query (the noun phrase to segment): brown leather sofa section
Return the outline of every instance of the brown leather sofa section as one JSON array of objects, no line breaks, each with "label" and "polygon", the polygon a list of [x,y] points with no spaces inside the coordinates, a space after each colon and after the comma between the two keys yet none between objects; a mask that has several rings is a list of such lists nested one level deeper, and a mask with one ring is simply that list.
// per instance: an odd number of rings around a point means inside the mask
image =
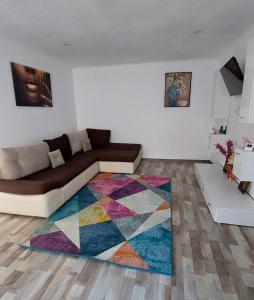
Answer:
[{"label": "brown leather sofa section", "polygon": [[141,144],[136,144],[120,143],[109,143],[109,145],[104,149],[109,149],[126,150],[136,150],[140,151],[141,147]]},{"label": "brown leather sofa section", "polygon": [[15,180],[0,180],[0,192],[24,195],[37,195],[46,193],[51,190],[64,186],[94,163],[97,161],[128,162],[134,162],[138,155],[142,145],[136,144],[114,143],[109,143],[107,146],[98,148],[85,152],[81,151],[73,156],[63,165],[56,168],[48,168],[28,176]]},{"label": "brown leather sofa section", "polygon": [[0,191],[3,192],[15,194],[31,195],[44,194],[53,189],[60,188],[69,182],[77,176],[84,171],[96,161],[95,157],[91,156],[87,156],[84,152],[80,152],[67,161],[67,163],[63,165],[56,168],[48,168],[33,174],[25,177],[21,179],[13,180],[0,180]]},{"label": "brown leather sofa section", "polygon": [[103,147],[107,146],[109,144],[111,132],[110,130],[98,129],[87,128],[86,130],[92,146],[92,148]]},{"label": "brown leather sofa section", "polygon": [[99,148],[86,152],[86,155],[96,156],[97,161],[101,161],[120,162],[134,162],[137,157],[139,153],[139,150],[131,150],[107,149],[106,147],[101,149]]},{"label": "brown leather sofa section", "polygon": [[65,162],[71,158],[72,154],[72,152],[69,140],[67,134],[63,134],[63,135],[53,139],[49,140],[42,140],[48,144],[50,151],[60,150],[65,161]]}]

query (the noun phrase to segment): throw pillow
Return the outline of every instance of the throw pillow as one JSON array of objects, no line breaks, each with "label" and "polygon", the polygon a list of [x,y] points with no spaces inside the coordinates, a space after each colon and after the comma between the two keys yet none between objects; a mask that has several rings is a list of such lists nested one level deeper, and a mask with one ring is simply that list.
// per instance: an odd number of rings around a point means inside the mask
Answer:
[{"label": "throw pillow", "polygon": [[84,152],[86,152],[92,149],[90,141],[90,139],[84,139],[82,142],[82,144]]},{"label": "throw pillow", "polygon": [[83,131],[78,131],[72,132],[67,134],[70,144],[72,152],[72,156],[73,155],[77,153],[82,150],[83,145],[83,141],[89,138],[88,137],[86,130],[81,130]]},{"label": "throw pillow", "polygon": [[49,146],[50,152],[54,151],[58,149],[60,150],[65,161],[67,161],[72,156],[72,152],[69,140],[67,135],[65,134],[63,134],[63,135],[54,139],[48,140],[44,140]]},{"label": "throw pillow", "polygon": [[61,151],[58,149],[56,150],[48,153],[52,168],[55,168],[64,164],[65,164],[65,162],[62,155]]},{"label": "throw pillow", "polygon": [[76,131],[75,132],[69,133],[67,135],[69,139],[70,145],[71,146],[72,154],[73,155],[77,153],[82,150],[82,148],[81,137],[80,132]]},{"label": "throw pillow", "polygon": [[90,129],[87,129],[88,138],[89,138],[91,142],[92,148],[103,147],[107,146],[109,144],[111,131],[110,130],[94,129],[88,128]]}]

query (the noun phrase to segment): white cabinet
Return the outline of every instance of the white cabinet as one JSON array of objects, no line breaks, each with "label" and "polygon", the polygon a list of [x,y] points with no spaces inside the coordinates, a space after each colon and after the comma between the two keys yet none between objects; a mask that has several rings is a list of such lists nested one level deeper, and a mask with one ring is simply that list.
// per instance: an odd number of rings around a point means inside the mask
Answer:
[{"label": "white cabinet", "polygon": [[252,41],[248,43],[246,60],[245,69],[244,81],[242,97],[240,111],[239,122],[244,123],[254,123],[254,41]]},{"label": "white cabinet", "polygon": [[244,151],[243,149],[237,148],[235,150],[235,155],[233,167],[233,174],[241,181],[254,181],[254,152],[252,151]]},{"label": "white cabinet", "polygon": [[218,165],[206,164],[195,164],[195,169],[194,167],[195,174],[200,186],[203,195],[208,206],[210,212],[214,221],[220,223],[240,225],[249,226],[254,226],[254,201],[251,197],[246,194],[242,194],[237,188],[237,182],[227,180],[226,175]]}]

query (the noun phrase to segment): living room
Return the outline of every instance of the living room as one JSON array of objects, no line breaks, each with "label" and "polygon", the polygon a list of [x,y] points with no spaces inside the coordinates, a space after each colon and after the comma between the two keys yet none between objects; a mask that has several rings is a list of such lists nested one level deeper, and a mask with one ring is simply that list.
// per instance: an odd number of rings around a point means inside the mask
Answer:
[{"label": "living room", "polygon": [[253,84],[254,74],[254,5],[251,0],[191,1],[111,1],[24,0],[13,2],[5,0],[0,3],[1,26],[0,31],[1,50],[0,171],[1,277],[0,299],[240,299],[254,299],[254,222],[252,216],[254,209],[254,124]]}]

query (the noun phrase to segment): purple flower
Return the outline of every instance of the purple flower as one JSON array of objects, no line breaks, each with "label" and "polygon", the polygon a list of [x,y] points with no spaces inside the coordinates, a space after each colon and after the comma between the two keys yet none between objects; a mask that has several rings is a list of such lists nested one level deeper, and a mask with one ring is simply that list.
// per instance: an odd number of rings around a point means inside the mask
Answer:
[{"label": "purple flower", "polygon": [[226,148],[228,149],[226,149],[221,145],[218,143],[216,145],[216,150],[217,148],[224,157],[225,155],[226,160],[227,158],[228,160],[233,153],[233,141],[229,139],[226,143]]}]

